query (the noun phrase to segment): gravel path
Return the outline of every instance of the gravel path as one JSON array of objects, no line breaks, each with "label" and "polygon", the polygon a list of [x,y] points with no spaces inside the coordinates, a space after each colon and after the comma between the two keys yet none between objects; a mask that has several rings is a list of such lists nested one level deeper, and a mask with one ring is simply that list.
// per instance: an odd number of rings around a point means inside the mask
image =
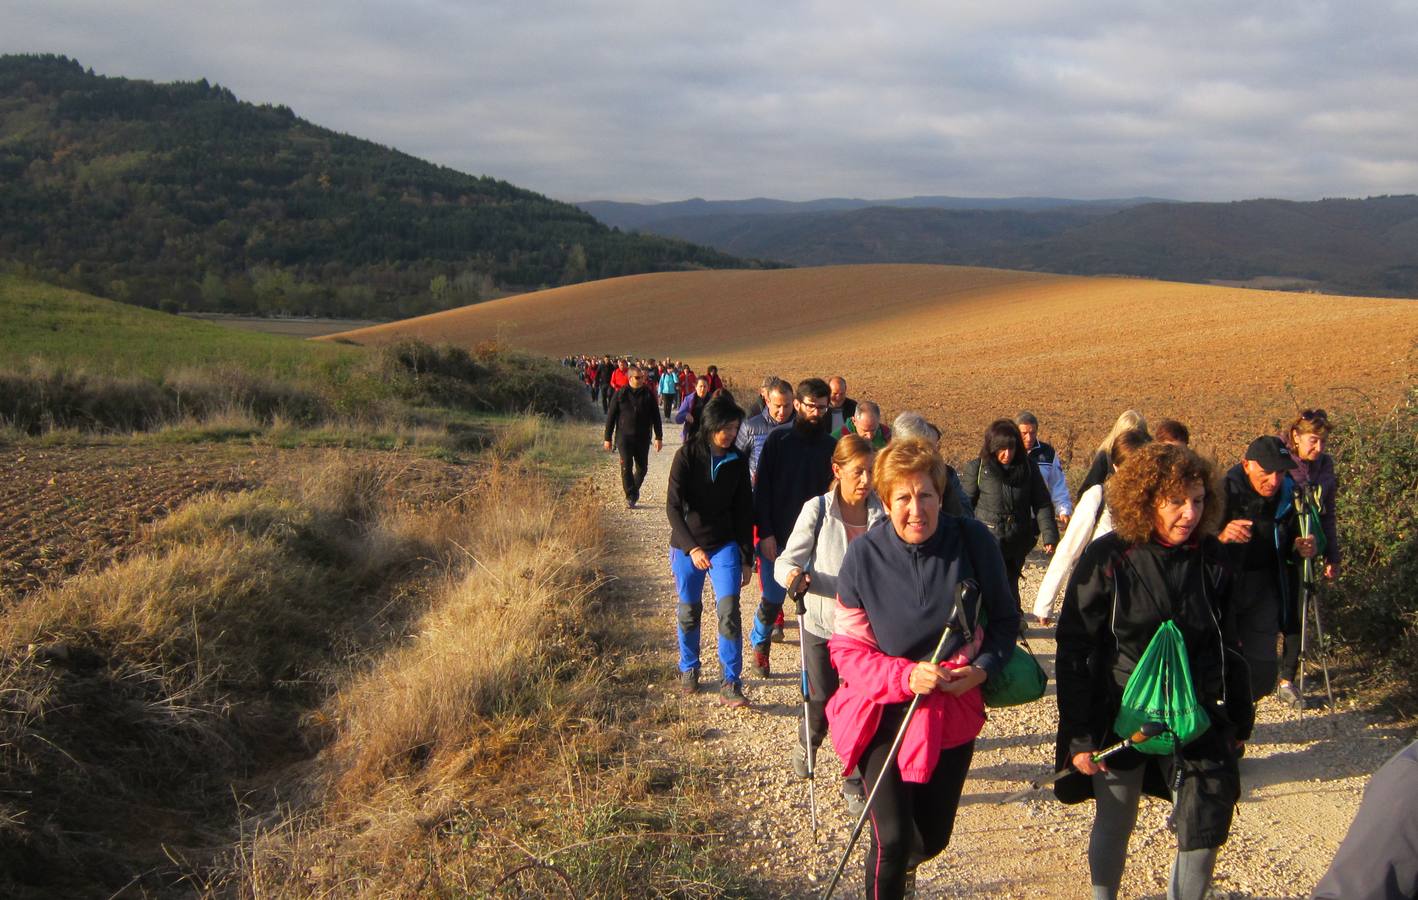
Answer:
[{"label": "gravel path", "polygon": [[[750,709],[733,711],[721,707],[711,689],[685,699],[675,693],[674,590],[668,567],[668,529],[663,508],[669,465],[678,446],[677,434],[651,462],[638,510],[624,509],[616,459],[608,455],[596,477],[607,506],[616,570],[653,635],[662,635],[664,680],[651,688],[670,704],[680,704],[685,722],[660,737],[680,741],[683,760],[701,768],[733,819],[724,825],[759,895],[773,897],[813,896],[831,875],[852,827],[840,797],[840,763],[825,743],[817,778],[818,838],[814,844],[810,827],[807,783],[793,777],[788,758],[800,717],[797,629],[790,616],[785,642],[772,646],[772,678],[744,678]],[[1371,713],[1343,705],[1335,713],[1309,713],[1302,722],[1274,700],[1261,702],[1255,736],[1242,763],[1243,797],[1230,838],[1218,861],[1212,896],[1232,898],[1305,898],[1323,873],[1355,813],[1368,776],[1412,737],[1406,728],[1380,724]],[[1093,805],[1063,806],[1046,793],[1002,807],[998,800],[1051,770],[1056,717],[1052,683],[1045,699],[1021,708],[993,711],[977,746],[950,848],[920,868],[917,886],[922,897],[1089,897],[1086,849]],[[1123,883],[1125,897],[1163,897],[1175,843],[1164,822],[1170,805],[1144,797]],[[712,601],[706,597],[703,683],[717,685],[718,667],[714,656]],[[836,896],[860,896],[864,834]],[[1054,643],[1042,628],[1029,632],[1031,647],[1052,675]],[[745,634],[758,600],[756,576],[743,597]],[[1032,597],[1044,571],[1038,559],[1025,569],[1026,597]]]}]

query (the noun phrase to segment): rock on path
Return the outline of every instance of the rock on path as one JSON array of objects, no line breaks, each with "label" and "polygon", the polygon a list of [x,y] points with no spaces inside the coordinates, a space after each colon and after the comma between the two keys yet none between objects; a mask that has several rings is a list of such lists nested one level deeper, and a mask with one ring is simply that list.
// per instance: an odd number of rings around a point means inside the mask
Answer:
[{"label": "rock on path", "polygon": [[[807,783],[793,776],[788,757],[800,723],[799,658],[796,623],[790,617],[785,642],[773,645],[771,678],[744,677],[751,708],[734,712],[718,705],[711,590],[706,586],[702,693],[683,699],[675,691],[675,592],[668,566],[668,526],[664,511],[665,486],[678,435],[652,456],[639,508],[627,511],[620,490],[617,458],[607,453],[596,478],[607,507],[615,574],[653,637],[659,634],[664,677],[654,688],[694,723],[697,746],[681,745],[673,752],[702,771],[727,810],[728,845],[762,897],[803,897],[818,894],[838,862],[853,823],[840,800],[840,765],[827,742],[820,754],[816,788],[819,830],[815,844],[810,827]],[[1405,728],[1380,724],[1370,712],[1341,705],[1336,712],[1313,711],[1302,722],[1271,698],[1261,703],[1255,735],[1242,762],[1243,796],[1229,840],[1218,861],[1212,896],[1230,898],[1305,898],[1327,866],[1354,815],[1369,775],[1410,739]],[[1093,805],[1063,806],[1045,792],[1003,807],[999,799],[1051,770],[1056,717],[1052,681],[1045,699],[1023,707],[993,711],[977,746],[950,847],[919,870],[920,897],[1088,897],[1087,845]],[[1145,797],[1132,839],[1122,892],[1125,897],[1163,897],[1175,843],[1164,824],[1170,805]],[[841,897],[860,896],[865,833],[836,893]],[[1028,636],[1032,650],[1052,675],[1054,647],[1049,630],[1033,628]],[[757,576],[742,597],[745,637],[758,601]],[[1043,556],[1026,568],[1025,597],[1032,597],[1043,575]]]}]

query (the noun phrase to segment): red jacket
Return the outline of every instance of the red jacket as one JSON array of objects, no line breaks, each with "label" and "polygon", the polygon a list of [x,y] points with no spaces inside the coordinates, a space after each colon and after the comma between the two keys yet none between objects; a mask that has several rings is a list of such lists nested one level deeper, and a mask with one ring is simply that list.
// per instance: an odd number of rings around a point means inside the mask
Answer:
[{"label": "red jacket", "polygon": [[[857,766],[880,724],[883,705],[909,702],[915,695],[909,688],[909,676],[917,663],[911,659],[889,656],[880,650],[863,611],[837,604],[834,632],[828,643],[831,661],[840,675],[841,685],[828,701],[826,709],[832,741],[847,774]],[[908,727],[896,761],[904,782],[921,783],[928,782],[941,751],[972,741],[982,730],[985,719],[983,698],[978,686],[959,696],[938,692],[924,695]],[[973,643],[942,664],[956,669],[968,664],[984,638],[978,628]]]},{"label": "red jacket", "polygon": [[610,384],[613,391],[618,390],[628,384],[628,370],[622,370],[618,367],[611,373]]}]

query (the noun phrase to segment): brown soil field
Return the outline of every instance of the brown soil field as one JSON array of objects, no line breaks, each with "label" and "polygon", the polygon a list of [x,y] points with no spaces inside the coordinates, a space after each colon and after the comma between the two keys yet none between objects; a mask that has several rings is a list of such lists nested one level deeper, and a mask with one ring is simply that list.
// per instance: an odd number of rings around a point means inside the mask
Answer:
[{"label": "brown soil field", "polygon": [[406,337],[471,346],[488,339],[555,356],[579,353],[623,353],[684,358],[698,370],[714,362],[729,376],[741,398],[769,371],[790,379],[841,374],[848,379],[850,396],[877,400],[889,418],[904,409],[918,409],[946,429],[946,448],[957,460],[971,454],[989,421],[1028,407],[1041,418],[1043,437],[1082,465],[1119,412],[1133,406],[1153,421],[1172,416],[1190,425],[1197,448],[1234,460],[1249,439],[1294,416],[1297,406],[1322,406],[1334,416],[1369,406],[1386,409],[1411,381],[1413,349],[1418,339],[1418,301],[1287,293],[1120,278],[1075,277],[948,266],[876,265],[757,271],[711,271],[633,276],[537,292],[338,335],[359,343],[380,343]]},{"label": "brown soil field", "polygon": [[100,570],[141,544],[147,526],[199,494],[250,490],[275,481],[287,480],[337,454],[365,456],[396,473],[402,496],[416,504],[421,496],[445,500],[465,492],[483,472],[482,467],[451,465],[403,454],[370,451],[286,450],[239,444],[208,444],[189,446],[153,446],[95,443],[52,447],[0,447],[0,599],[13,598],[59,582],[81,570]]}]

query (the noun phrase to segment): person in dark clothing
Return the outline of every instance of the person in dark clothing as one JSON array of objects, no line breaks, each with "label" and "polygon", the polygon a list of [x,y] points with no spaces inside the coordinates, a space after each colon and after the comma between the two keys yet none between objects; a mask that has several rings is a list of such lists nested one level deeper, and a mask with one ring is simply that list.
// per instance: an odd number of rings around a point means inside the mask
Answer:
[{"label": "person in dark clothing", "polygon": [[[1224,550],[1212,535],[1220,518],[1220,498],[1210,464],[1187,448],[1152,442],[1134,451],[1106,486],[1115,530],[1088,545],[1068,582],[1057,631],[1056,673],[1059,719],[1056,748],[1057,768],[1076,770],[1055,783],[1055,794],[1065,804],[1094,799],[1097,809],[1087,852],[1094,899],[1116,899],[1142,791],[1172,801],[1178,846],[1167,897],[1200,900],[1209,888],[1218,848],[1225,842],[1241,789],[1235,743],[1248,737],[1254,719],[1244,664],[1234,650],[1226,606],[1231,594]],[[1121,740],[1114,728],[1126,684],[1157,631],[1169,620],[1181,631],[1196,699],[1211,719],[1209,727],[1173,754],[1151,755],[1128,749],[1098,764],[1090,754]],[[1169,790],[1181,766],[1181,787],[1174,800]]]},{"label": "person in dark clothing", "polygon": [[654,393],[646,383],[643,371],[637,367],[629,369],[627,386],[616,392],[609,406],[604,431],[604,449],[610,452],[614,439],[619,449],[623,487],[628,507],[635,508],[647,470],[649,449],[652,437],[657,452],[662,451],[663,441],[661,417]]},{"label": "person in dark clothing", "polygon": [[761,678],[769,675],[769,648],[773,629],[786,597],[786,589],[772,578],[773,565],[780,548],[785,547],[804,502],[825,493],[832,480],[831,460],[836,445],[828,428],[828,385],[820,379],[812,378],[800,382],[795,393],[793,422],[769,431],[760,454],[754,486],[754,510],[758,541],[757,549],[761,571],[761,598],[750,638],[754,651],[753,672]]},{"label": "person in dark clothing", "polygon": [[1059,539],[1050,491],[1037,467],[1028,457],[1018,427],[1011,419],[998,419],[987,428],[980,456],[966,464],[963,471],[963,485],[976,517],[988,526],[999,542],[1016,601],[1020,600],[1019,583],[1027,556],[1042,533],[1045,553],[1052,553]]},{"label": "person in dark clothing", "polygon": [[840,376],[834,376],[828,381],[829,391],[829,420],[828,431],[834,433],[841,430],[856,414],[857,408],[857,401],[846,395],[847,385],[845,378]]},{"label": "person in dark clothing", "polygon": [[1418,817],[1412,813],[1418,806],[1418,743],[1412,743],[1385,763],[1369,781],[1357,813],[1328,870],[1316,887],[1312,896],[1317,900],[1415,900],[1418,896]]},{"label": "person in dark clothing", "polygon": [[597,364],[595,383],[603,411],[608,411],[612,392],[611,387],[611,381],[616,365],[608,358],[604,358]]},{"label": "person in dark clothing", "polygon": [[[1278,681],[1284,684],[1280,698],[1291,703],[1299,702],[1291,683],[1298,665],[1301,626],[1298,607],[1299,574],[1297,560],[1315,555],[1315,537],[1299,538],[1293,482],[1289,474],[1297,465],[1279,438],[1265,435],[1250,442],[1242,461],[1225,474],[1225,523],[1219,539],[1228,546],[1229,558],[1237,573],[1231,610],[1240,648],[1250,668],[1252,696],[1255,701],[1277,690]],[[1277,660],[1276,633],[1283,634],[1283,653]]]},{"label": "person in dark clothing", "polygon": [[1142,414],[1134,410],[1125,410],[1118,418],[1108,435],[1099,446],[1076,497],[1075,502],[1090,488],[1103,483],[1112,473],[1111,456],[1112,446],[1117,437],[1124,432],[1134,430],[1140,431],[1148,439],[1152,438]]},{"label": "person in dark clothing", "polygon": [[710,397],[709,382],[705,376],[699,376],[694,383],[693,391],[685,396],[681,402],[674,417],[675,422],[682,425],[682,441],[689,444],[698,434],[704,407]]},{"label": "person in dark clothing", "polygon": [[744,414],[730,396],[719,394],[705,405],[699,438],[682,446],[672,462],[665,505],[671,530],[670,561],[678,596],[677,618],[681,691],[688,694],[697,691],[700,668],[700,628],[703,586],[707,574],[714,590],[718,624],[718,654],[722,668],[720,702],[730,707],[744,707],[748,703],[741,689],[742,639],[739,597],[751,574],[753,511],[746,456],[733,446]]}]

